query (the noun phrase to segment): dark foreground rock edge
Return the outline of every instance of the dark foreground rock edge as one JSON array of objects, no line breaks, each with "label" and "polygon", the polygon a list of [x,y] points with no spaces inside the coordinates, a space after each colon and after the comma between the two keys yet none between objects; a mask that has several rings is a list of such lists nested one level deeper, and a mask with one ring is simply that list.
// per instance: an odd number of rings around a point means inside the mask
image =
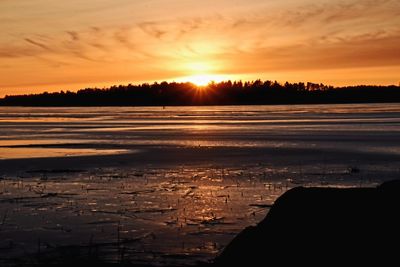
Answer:
[{"label": "dark foreground rock edge", "polygon": [[234,239],[214,261],[214,266],[284,266],[288,264],[298,266],[316,265],[323,266],[329,265],[340,266],[348,266],[349,264],[375,266],[399,266],[400,250],[400,180],[385,182],[376,188],[350,188],[346,189],[332,188],[311,188],[297,187],[288,191],[278,198],[265,218],[256,226],[246,228],[238,235]]},{"label": "dark foreground rock edge", "polygon": [[[375,188],[351,188],[345,189],[312,187],[314,188],[297,187],[288,191],[278,198],[265,218],[256,226],[248,227],[238,234],[234,239],[212,263],[201,263],[196,267],[245,266],[380,266],[399,266],[400,250],[400,179],[384,183]],[[101,266],[105,267],[114,266],[131,266],[152,267],[151,263],[144,265],[138,265],[129,263],[109,264],[97,259],[83,259],[72,257],[49,262],[43,261],[30,264],[16,263],[15,266]]]}]

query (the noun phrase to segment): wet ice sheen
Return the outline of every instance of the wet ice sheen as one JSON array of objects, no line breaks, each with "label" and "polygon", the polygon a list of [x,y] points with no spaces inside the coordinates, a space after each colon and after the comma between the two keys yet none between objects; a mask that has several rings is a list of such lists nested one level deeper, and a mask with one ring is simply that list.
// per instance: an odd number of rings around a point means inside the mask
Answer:
[{"label": "wet ice sheen", "polygon": [[[0,171],[0,266],[11,264],[18,258],[35,261],[39,253],[42,258],[56,259],[68,245],[79,248],[83,255],[89,255],[113,262],[130,261],[135,263],[172,264],[191,264],[212,259],[242,229],[261,220],[277,197],[290,188],[300,185],[347,187],[374,185],[399,175],[400,135],[400,108],[398,104],[347,105],[186,107],[168,107],[56,108],[22,108],[18,107],[0,108],[0,161],[15,164],[18,168],[17,172]],[[154,151],[158,153],[171,148],[177,149],[176,158],[184,151],[195,153],[206,151],[210,156],[203,161],[179,163],[179,157],[175,163],[151,162],[135,162],[145,153],[150,160]],[[59,158],[103,155],[116,166],[64,166],[58,169],[44,164],[48,161],[39,157]],[[25,165],[21,158],[36,158],[46,168]],[[226,161],[215,161],[213,150],[227,147],[223,155]],[[258,157],[256,162],[246,156],[253,154],[254,149],[262,149],[268,157]],[[113,154],[135,154],[137,158],[127,156],[124,161],[114,160]],[[232,157],[230,147],[244,153]],[[384,154],[385,160],[377,161]]]},{"label": "wet ice sheen", "polygon": [[[277,147],[293,146],[300,147],[307,147],[311,145],[324,146],[332,146],[332,140],[322,140],[322,142],[310,143],[310,136],[319,139],[326,137],[337,137],[337,141],[364,136],[372,138],[398,135],[400,130],[400,109],[398,104],[356,104],[350,105],[241,106],[183,107],[116,107],[74,108],[50,108],[0,107],[0,145],[8,149],[0,149],[0,159],[20,157],[37,157],[37,155],[53,157],[59,157],[70,154],[79,155],[108,154],[124,152],[117,149],[130,149],[132,145],[169,145],[178,146]],[[400,151],[400,143],[386,142],[384,137],[381,142],[377,145],[366,140],[362,144],[364,149],[378,150],[382,152],[393,153]],[[334,142],[336,148],[353,146],[357,150],[361,145],[349,142]],[[35,145],[35,149],[22,154],[20,147]],[[121,146],[116,149],[108,148],[104,151],[104,145],[109,146],[113,144]],[[74,149],[76,153],[70,153],[69,149]],[[7,145],[12,140],[13,146]],[[54,145],[50,150],[48,145]],[[64,154],[62,149],[68,149]],[[13,156],[12,150],[18,156]]]}]

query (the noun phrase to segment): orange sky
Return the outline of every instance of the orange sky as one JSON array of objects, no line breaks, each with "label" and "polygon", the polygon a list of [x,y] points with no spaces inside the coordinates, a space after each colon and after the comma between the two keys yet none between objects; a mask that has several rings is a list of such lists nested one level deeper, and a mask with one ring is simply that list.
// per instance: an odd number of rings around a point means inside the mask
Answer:
[{"label": "orange sky", "polygon": [[210,77],[216,80],[225,79],[268,79],[282,81],[312,81],[336,85],[371,84],[400,84],[400,0],[394,0],[232,0],[71,0],[67,1],[47,0],[0,0],[0,95],[76,89],[96,86],[100,87],[118,84],[173,80],[182,81]]}]

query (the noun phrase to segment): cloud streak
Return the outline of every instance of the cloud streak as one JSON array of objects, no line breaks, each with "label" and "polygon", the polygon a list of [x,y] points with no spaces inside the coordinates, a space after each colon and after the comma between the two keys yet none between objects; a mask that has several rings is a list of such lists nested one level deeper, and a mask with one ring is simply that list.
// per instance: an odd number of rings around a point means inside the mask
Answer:
[{"label": "cloud streak", "polygon": [[24,38],[24,40],[30,44],[40,48],[44,50],[51,51],[52,51],[52,49],[46,45],[41,43],[41,42],[36,41],[29,38]]},{"label": "cloud streak", "polygon": [[72,41],[79,41],[80,37],[79,39],[79,33],[78,33],[74,31],[66,31],[66,32],[70,37]]},{"label": "cloud streak", "polygon": [[249,53],[243,53],[240,55],[227,53],[218,55],[229,63],[230,68],[228,72],[237,73],[247,73],[277,71],[311,70],[356,68],[365,67],[363,68],[390,66],[398,66],[400,61],[400,53],[398,47],[400,47],[400,35],[391,37],[347,40],[344,42],[328,45],[302,45],[286,47],[258,49]]}]

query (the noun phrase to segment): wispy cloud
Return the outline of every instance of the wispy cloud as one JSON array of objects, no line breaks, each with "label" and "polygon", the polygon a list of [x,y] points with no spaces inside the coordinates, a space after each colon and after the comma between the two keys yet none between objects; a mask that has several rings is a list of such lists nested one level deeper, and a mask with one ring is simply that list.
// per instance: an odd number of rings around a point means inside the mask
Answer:
[{"label": "wispy cloud", "polygon": [[139,23],[138,26],[140,29],[151,37],[153,37],[157,39],[161,39],[167,32],[166,31],[161,29],[160,26],[160,24],[156,22],[141,22],[143,23]]},{"label": "wispy cloud", "polygon": [[131,34],[131,28],[127,27],[121,27],[117,29],[114,32],[113,36],[117,43],[118,43],[131,50],[137,48],[133,42]]},{"label": "wispy cloud", "polygon": [[43,49],[48,51],[52,51],[52,49],[46,45],[38,41],[33,40],[29,38],[24,38],[24,40],[30,44]]},{"label": "wispy cloud", "polygon": [[400,54],[398,48],[400,45],[400,32],[398,35],[389,37],[372,36],[363,38],[359,37],[328,45],[321,44],[313,45],[302,45],[274,48],[261,48],[248,53],[241,53],[240,55],[227,53],[218,55],[218,57],[226,61],[229,69],[227,73],[252,73],[259,72],[307,70],[314,70],[346,68],[363,68],[390,66],[398,66],[400,61]]},{"label": "wispy cloud", "polygon": [[79,39],[79,33],[75,31],[66,31],[66,32],[70,37],[72,41],[79,41],[80,37]]}]

